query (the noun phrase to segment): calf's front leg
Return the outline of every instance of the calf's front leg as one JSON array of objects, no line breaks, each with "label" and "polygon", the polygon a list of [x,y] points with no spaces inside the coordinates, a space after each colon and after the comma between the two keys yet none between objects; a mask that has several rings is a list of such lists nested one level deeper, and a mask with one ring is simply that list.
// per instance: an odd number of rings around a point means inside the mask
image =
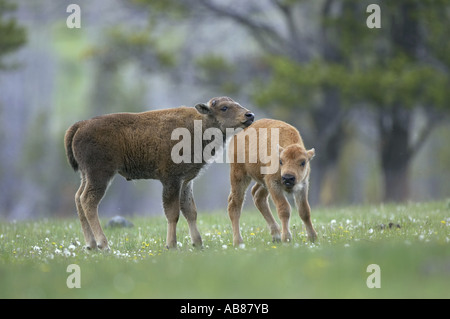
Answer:
[{"label": "calf's front leg", "polygon": [[245,175],[237,174],[233,174],[234,170],[231,169],[232,172],[231,177],[231,189],[230,194],[228,198],[228,206],[227,208],[229,217],[231,221],[233,234],[233,245],[238,246],[243,243],[243,240],[240,232],[240,228],[239,221],[244,200],[245,196],[245,192],[251,180],[251,178]]},{"label": "calf's front leg", "polygon": [[176,228],[179,217],[180,207],[180,182],[173,182],[169,183],[163,184],[163,205],[166,218],[168,223],[166,243],[166,249],[177,248]]},{"label": "calf's front leg", "polygon": [[295,195],[295,201],[298,208],[299,214],[302,220],[305,225],[308,236],[308,237],[312,243],[313,242],[317,239],[317,234],[312,224],[311,219],[310,213],[311,211],[307,196],[308,196],[308,190],[306,187],[304,190],[296,194]]},{"label": "calf's front leg", "polygon": [[291,208],[289,203],[283,193],[280,189],[274,187],[270,187],[269,192],[276,207],[278,215],[280,219],[281,223],[281,240],[284,242],[288,242],[292,241],[292,236],[289,227],[289,223]]},{"label": "calf's front leg", "polygon": [[277,242],[281,241],[281,235],[280,228],[274,218],[270,209],[268,201],[268,197],[269,193],[265,187],[258,183],[256,183],[252,189],[252,194],[255,205],[261,213],[266,221],[270,230],[272,236],[273,242]]}]

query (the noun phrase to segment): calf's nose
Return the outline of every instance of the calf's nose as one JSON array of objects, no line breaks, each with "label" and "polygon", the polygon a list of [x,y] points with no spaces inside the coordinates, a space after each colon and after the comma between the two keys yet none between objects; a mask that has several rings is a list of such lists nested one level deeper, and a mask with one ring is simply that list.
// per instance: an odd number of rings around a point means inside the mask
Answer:
[{"label": "calf's nose", "polygon": [[295,176],[294,176],[290,174],[286,174],[282,176],[282,181],[284,185],[289,186],[293,186],[295,183],[295,178],[296,180]]},{"label": "calf's nose", "polygon": [[254,119],[254,113],[250,112],[246,112],[248,113],[245,113],[245,116],[247,120],[249,120],[253,121]]}]

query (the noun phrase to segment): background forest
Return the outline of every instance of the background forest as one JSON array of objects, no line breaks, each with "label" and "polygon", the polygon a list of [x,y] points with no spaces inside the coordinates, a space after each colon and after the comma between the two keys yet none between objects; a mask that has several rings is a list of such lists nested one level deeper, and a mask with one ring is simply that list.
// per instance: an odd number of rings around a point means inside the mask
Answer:
[{"label": "background forest", "polygon": [[[442,0],[355,1],[345,0],[251,0],[246,1],[170,0],[79,0],[67,1],[45,0],[0,0],[0,218],[20,219],[50,216],[75,216],[74,197],[80,178],[68,165],[64,154],[63,137],[66,129],[76,121],[111,112],[134,112],[207,102],[211,97],[227,95],[254,112],[257,118],[271,117],[287,121],[299,129],[308,148],[315,147],[317,155],[312,163],[310,200],[312,205],[333,205],[432,200],[450,198],[450,76],[450,2]],[[101,216],[162,214],[161,187],[158,181],[126,181],[117,175],[101,205]],[[199,211],[221,210],[225,213],[229,191],[228,164],[215,163],[196,180],[194,193]],[[65,11],[70,3],[77,3],[81,9],[81,28],[68,28],[66,21],[71,13]],[[380,5],[381,28],[367,28],[366,21],[370,14],[365,11],[370,3]]]}]

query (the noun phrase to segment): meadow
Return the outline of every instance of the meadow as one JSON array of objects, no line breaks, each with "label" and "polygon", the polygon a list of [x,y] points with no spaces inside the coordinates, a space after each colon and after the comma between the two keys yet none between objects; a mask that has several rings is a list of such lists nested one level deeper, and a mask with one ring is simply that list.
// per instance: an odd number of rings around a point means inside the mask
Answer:
[{"label": "meadow", "polygon": [[[178,250],[172,251],[165,250],[166,222],[164,217],[131,217],[134,227],[104,229],[112,247],[110,252],[88,251],[83,248],[84,242],[78,218],[10,222],[0,221],[0,298],[240,298],[450,298],[450,204],[447,200],[435,202],[338,207],[312,208],[313,223],[318,234],[318,240],[314,243],[309,242],[298,214],[294,213],[291,219],[292,243],[273,243],[263,217],[255,209],[243,212],[241,220],[242,233],[245,245],[233,248],[230,223],[226,211],[208,213],[200,212],[198,218],[199,229],[203,238],[204,249],[195,249],[191,245],[186,221],[181,216],[178,226]],[[73,264],[79,265],[81,288],[68,288],[67,280],[71,273],[66,267]],[[369,288],[366,281],[372,273],[366,268],[373,264],[379,265],[379,288]]]}]

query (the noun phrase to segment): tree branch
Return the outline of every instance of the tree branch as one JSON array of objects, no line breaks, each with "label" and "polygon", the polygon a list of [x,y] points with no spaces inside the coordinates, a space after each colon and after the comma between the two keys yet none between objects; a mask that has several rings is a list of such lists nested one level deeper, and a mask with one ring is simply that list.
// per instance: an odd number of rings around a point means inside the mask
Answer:
[{"label": "tree branch", "polygon": [[202,5],[211,11],[219,15],[222,15],[232,19],[233,20],[252,30],[256,30],[264,32],[268,35],[279,41],[283,38],[276,32],[274,28],[273,28],[267,24],[253,20],[249,16],[248,14],[243,14],[236,11],[228,7],[220,6],[216,4],[211,1],[205,0],[198,0]]},{"label": "tree branch", "polygon": [[251,17],[250,12],[239,12],[229,7],[222,6],[208,0],[196,0],[205,8],[219,16],[229,18],[247,28],[258,42],[262,45],[262,47],[271,53],[276,54],[281,54],[286,55],[286,52],[291,52],[291,56],[297,60],[301,60],[305,58],[306,54],[298,49],[299,40],[295,40],[295,35],[299,36],[296,31],[290,11],[290,8],[278,1],[272,2],[277,6],[284,16],[289,30],[291,34],[291,40],[283,36],[280,31],[270,24],[259,21]]},{"label": "tree branch", "polygon": [[[308,59],[310,55],[309,54],[306,49],[311,46],[313,42],[311,38],[303,37],[300,34],[299,29],[294,16],[294,9],[292,4],[283,3],[282,1],[278,0],[272,0],[271,2],[276,6],[284,17],[288,32],[289,32],[289,39],[286,39],[286,46],[290,49],[295,60],[300,62]],[[303,41],[303,45],[299,45],[302,43]]]},{"label": "tree branch", "polygon": [[436,113],[432,113],[434,114],[428,114],[427,118],[427,122],[418,134],[418,138],[408,147],[408,154],[411,160],[415,155],[415,154],[419,153],[421,149],[432,132],[438,123],[442,121],[442,118]]}]

